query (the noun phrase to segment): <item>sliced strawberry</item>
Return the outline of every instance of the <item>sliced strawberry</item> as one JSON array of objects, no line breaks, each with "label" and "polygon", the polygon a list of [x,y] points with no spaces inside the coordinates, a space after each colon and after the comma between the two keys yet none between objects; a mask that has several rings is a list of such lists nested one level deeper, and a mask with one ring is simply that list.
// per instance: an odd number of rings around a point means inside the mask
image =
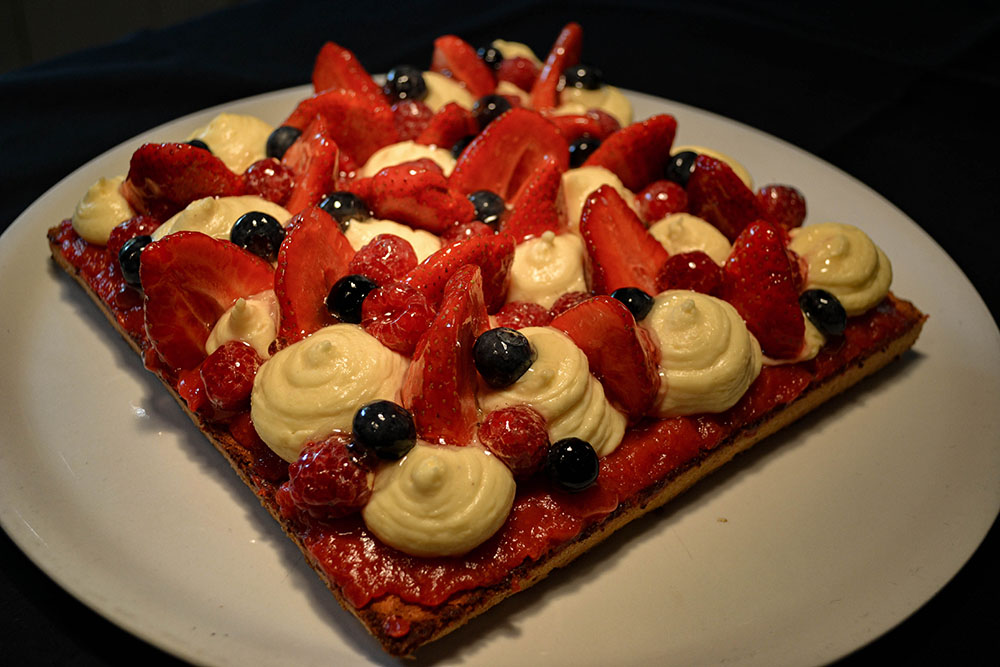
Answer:
[{"label": "sliced strawberry", "polygon": [[626,187],[634,192],[638,192],[654,181],[662,178],[663,168],[670,154],[670,150],[677,128],[676,120],[673,116],[662,114],[628,126],[609,136],[584,163],[585,166],[602,166],[615,173]]},{"label": "sliced strawberry", "polygon": [[497,231],[492,227],[478,220],[474,220],[448,229],[440,235],[440,239],[443,244],[450,244],[456,242],[465,240],[473,236],[493,236]]},{"label": "sliced strawberry", "polygon": [[639,216],[647,225],[658,221],[671,214],[686,211],[688,203],[688,197],[683,187],[673,181],[665,180],[658,180],[651,183],[635,196]]},{"label": "sliced strawberry", "polygon": [[294,185],[285,204],[288,211],[294,215],[319,203],[326,194],[335,189],[335,179],[338,169],[339,150],[336,142],[332,139],[326,120],[321,116],[316,116],[305,129],[302,134],[287,150],[282,158],[281,164],[289,169],[294,176]]},{"label": "sliced strawberry", "polygon": [[552,318],[553,318],[595,295],[593,293],[580,291],[573,291],[571,292],[566,292],[560,295],[553,304],[549,311]]},{"label": "sliced strawberry", "polygon": [[746,226],[761,217],[757,207],[755,195],[726,163],[706,155],[699,155],[695,161],[695,165],[686,186],[689,202],[689,211],[714,225],[732,242],[739,236]]},{"label": "sliced strawberry", "polygon": [[243,183],[241,177],[229,170],[221,160],[208,151],[187,144],[177,143],[149,144],[142,145],[132,156],[128,174],[121,187],[122,194],[137,214],[150,216],[162,222],[181,210],[191,202],[208,196],[231,196],[243,194]]},{"label": "sliced strawberry", "polygon": [[655,347],[637,326],[631,313],[623,303],[609,296],[597,296],[583,302],[554,318],[550,325],[566,333],[587,356],[591,372],[600,380],[609,399],[620,406],[630,417],[638,418],[648,411],[659,390],[658,354]]},{"label": "sliced strawberry", "polygon": [[472,349],[477,337],[490,327],[483,298],[482,277],[479,267],[466,264],[447,281],[440,310],[427,332],[421,339],[401,386],[401,403],[412,413],[419,437],[427,441],[455,445],[465,445],[471,441],[477,427],[478,415],[476,403],[477,378],[472,356]]},{"label": "sliced strawberry", "polygon": [[315,92],[320,93],[332,89],[352,91],[363,97],[370,98],[374,105],[386,105],[388,102],[380,86],[376,83],[351,51],[332,42],[326,42],[317,54],[312,74],[312,80]]},{"label": "sliced strawberry", "polygon": [[538,77],[540,70],[531,59],[521,56],[511,58],[506,58],[501,62],[497,72],[497,77],[498,81],[507,81],[515,85],[522,90],[526,92],[530,92]]},{"label": "sliced strawberry", "polygon": [[303,130],[318,114],[326,120],[331,137],[341,149],[347,153],[356,164],[363,165],[376,150],[399,140],[394,115],[389,105],[373,106],[368,98],[349,90],[332,89],[312,96],[302,101],[283,124]]},{"label": "sliced strawberry", "polygon": [[583,34],[581,26],[575,22],[571,22],[564,27],[557,38],[531,90],[531,97],[532,107],[539,110],[558,107],[558,84],[564,70],[578,63],[581,55]]},{"label": "sliced strawberry", "polygon": [[194,369],[206,356],[205,343],[218,318],[240,297],[251,296],[272,288],[274,279],[272,267],[264,260],[227,241],[215,239],[202,233],[182,231],[170,234],[146,246],[142,254],[140,277],[145,297],[145,326],[150,342],[162,360],[173,370]]},{"label": "sliced strawberry", "polygon": [[567,142],[571,143],[586,135],[602,141],[619,129],[618,123],[614,120],[614,126],[610,127],[595,116],[586,115],[556,115],[548,116],[549,120],[555,124]]},{"label": "sliced strawberry", "polygon": [[802,348],[804,337],[804,320],[798,301],[799,292],[798,285],[799,279],[797,261],[786,251],[785,236],[779,228],[761,219],[748,225],[734,242],[733,249],[724,268],[721,296],[735,307],[759,342],[765,355],[775,359],[794,358]]},{"label": "sliced strawberry", "polygon": [[242,175],[245,193],[256,195],[280,205],[284,205],[290,197],[295,186],[295,175],[291,168],[274,158],[265,158],[250,165]]},{"label": "sliced strawberry", "polygon": [[620,287],[637,287],[649,294],[657,294],[656,279],[669,254],[654,237],[650,235],[641,221],[611,185],[603,185],[588,197],[581,214],[580,231],[585,243],[591,264],[591,289],[600,294],[609,294]]},{"label": "sliced strawberry", "polygon": [[325,300],[335,282],[347,274],[354,251],[335,220],[319,207],[310,207],[291,219],[279,251],[273,285],[278,300],[281,317],[278,334],[279,346],[283,347],[295,342],[320,329],[337,321],[326,308]]},{"label": "sliced strawberry", "polygon": [[419,144],[436,146],[449,149],[464,137],[478,133],[479,129],[477,122],[470,111],[453,102],[449,102],[436,112],[428,124],[415,140]]},{"label": "sliced strawberry", "polygon": [[501,231],[513,237],[516,243],[542,235],[546,231],[558,232],[566,227],[566,216],[560,191],[562,171],[555,160],[547,158],[542,164],[522,186],[511,203],[511,210],[504,220]]},{"label": "sliced strawberry", "polygon": [[495,92],[496,80],[493,71],[477,54],[476,49],[460,38],[453,35],[444,35],[435,40],[431,66],[431,70],[451,77],[462,83],[476,99]]},{"label": "sliced strawberry", "polygon": [[545,161],[547,156],[555,161],[560,171],[565,171],[569,165],[569,154],[568,145],[555,125],[536,112],[526,109],[519,108],[509,110],[493,121],[469,144],[459,157],[450,179],[452,188],[466,194],[480,190],[489,190],[500,195],[505,201],[509,201],[522,185]]},{"label": "sliced strawberry", "polygon": [[384,168],[373,177],[355,180],[344,186],[363,199],[371,209],[376,218],[393,220],[440,235],[453,226],[475,220],[475,208],[465,195],[449,188],[449,182],[438,165],[426,158]]},{"label": "sliced strawberry", "polygon": [[427,258],[407,275],[402,282],[419,290],[431,305],[435,306],[440,302],[447,281],[465,264],[474,264],[482,270],[484,299],[489,312],[496,312],[504,304],[510,281],[510,267],[513,261],[515,244],[509,236],[497,234],[490,236],[474,236],[462,241],[444,247]]},{"label": "sliced strawberry", "polygon": [[396,103],[391,107],[394,115],[399,141],[415,140],[425,129],[434,115],[430,108],[421,101],[406,99]]}]

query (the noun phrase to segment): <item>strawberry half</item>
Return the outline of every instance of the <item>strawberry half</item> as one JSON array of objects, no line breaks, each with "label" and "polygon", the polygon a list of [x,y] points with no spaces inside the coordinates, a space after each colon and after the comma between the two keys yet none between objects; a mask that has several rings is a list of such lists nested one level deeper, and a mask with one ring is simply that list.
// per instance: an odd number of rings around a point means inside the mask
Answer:
[{"label": "strawberry half", "polygon": [[370,98],[374,106],[389,104],[380,86],[376,84],[352,51],[332,42],[326,42],[318,52],[312,74],[312,80],[315,92],[320,93],[332,89],[352,91],[363,97]]},{"label": "strawberry half", "polygon": [[564,27],[558,36],[531,90],[531,97],[532,107],[539,110],[558,107],[558,94],[557,90],[560,78],[566,68],[575,65],[579,62],[582,51],[582,40],[583,36],[582,27],[574,21]]},{"label": "strawberry half", "polygon": [[615,173],[629,191],[638,192],[654,181],[662,178],[664,166],[669,157],[672,143],[676,133],[677,123],[673,116],[662,114],[628,126],[608,136],[583,164],[587,166],[602,166]]},{"label": "strawberry half", "polygon": [[591,265],[591,289],[600,294],[609,294],[620,287],[637,287],[651,295],[657,294],[656,279],[669,254],[656,239],[650,235],[641,221],[612,186],[605,184],[589,196],[582,211],[579,231],[584,239]]},{"label": "strawberry half", "polygon": [[493,93],[496,87],[496,79],[492,70],[477,54],[476,49],[460,38],[453,35],[444,35],[435,40],[431,66],[431,70],[451,77],[463,84],[476,99]]},{"label": "strawberry half", "polygon": [[318,115],[325,119],[331,137],[340,148],[349,155],[354,163],[362,166],[376,150],[399,140],[394,114],[388,104],[373,107],[370,98],[349,90],[333,89],[312,96],[301,102],[283,124],[302,130]]},{"label": "strawberry half", "polygon": [[691,213],[709,222],[719,229],[732,243],[750,223],[762,217],[758,209],[755,195],[726,163],[706,155],[699,155],[695,161],[695,166],[689,178],[686,188],[688,199],[688,208]]},{"label": "strawberry half", "polygon": [[473,346],[478,336],[490,328],[483,296],[482,275],[478,266],[466,265],[455,273],[446,283],[440,311],[419,343],[400,390],[402,403],[413,415],[418,436],[426,441],[455,445],[465,445],[471,441],[477,427],[478,415],[476,403],[477,378],[472,355]]},{"label": "strawberry half", "polygon": [[127,176],[121,186],[121,193],[138,215],[147,215],[163,222],[187,206],[191,202],[208,196],[233,196],[243,194],[243,182],[241,176],[230,171],[220,159],[206,150],[182,143],[143,144],[132,156]]},{"label": "strawberry half", "polygon": [[773,359],[786,359],[795,357],[801,349],[804,339],[804,320],[798,301],[800,280],[797,260],[786,250],[786,237],[778,227],[766,221],[758,220],[748,225],[734,242],[732,251],[724,267],[721,296],[735,307],[759,342],[764,353]]},{"label": "strawberry half", "polygon": [[566,226],[566,215],[559,195],[562,171],[556,161],[547,157],[542,164],[522,186],[512,201],[510,213],[503,220],[502,233],[512,236],[516,244],[531,238],[540,236],[546,231],[558,232]]},{"label": "strawberry half", "polygon": [[273,284],[281,315],[278,336],[279,346],[284,347],[303,338],[325,326],[336,323],[337,319],[326,309],[325,300],[335,282],[347,274],[354,251],[335,220],[319,207],[311,207],[296,215],[289,223],[285,237],[279,249]]},{"label": "strawberry half", "polygon": [[338,146],[331,137],[325,119],[321,116],[317,116],[311,121],[302,134],[288,149],[282,158],[281,164],[291,170],[294,177],[294,185],[284,207],[293,215],[317,204],[328,193],[335,189],[335,176],[338,170],[339,151]]},{"label": "strawberry half", "polygon": [[216,239],[199,232],[182,231],[170,234],[146,246],[142,253],[140,275],[145,301],[145,329],[150,342],[162,360],[173,370],[193,369],[206,358],[205,343],[218,318],[240,297],[247,297],[271,289],[274,283],[273,271],[269,263],[228,241]]},{"label": "strawberry half", "polygon": [[436,112],[428,124],[415,140],[417,144],[432,145],[449,149],[465,136],[478,134],[479,129],[478,125],[470,111],[453,102],[449,102]]},{"label": "strawberry half", "polygon": [[565,332],[587,356],[591,372],[600,380],[609,399],[619,405],[630,417],[639,418],[647,412],[656,396],[660,385],[658,350],[646,332],[637,326],[632,314],[623,303],[609,296],[596,296],[570,308],[553,319],[550,325]]},{"label": "strawberry half", "polygon": [[569,146],[555,125],[536,112],[517,107],[508,111],[492,122],[467,146],[458,159],[450,179],[451,187],[465,195],[480,190],[489,190],[498,194],[506,201],[510,200],[520,187],[548,158],[554,159],[561,172],[569,167]]},{"label": "strawberry half", "polygon": [[495,312],[503,306],[510,283],[510,267],[513,261],[515,243],[509,236],[501,234],[489,235],[479,235],[445,246],[427,258],[404,277],[401,282],[420,291],[433,308],[441,301],[447,281],[464,265],[473,264],[481,268],[484,298],[488,312]]},{"label": "strawberry half", "polygon": [[497,77],[498,81],[507,81],[515,85],[522,90],[529,93],[538,77],[540,70],[532,60],[522,56],[518,56],[513,58],[506,58],[501,62],[497,72]]},{"label": "strawberry half", "polygon": [[612,116],[613,125],[609,125],[606,121],[600,118],[595,114],[585,114],[583,115],[556,115],[548,116],[549,120],[555,124],[567,142],[571,144],[576,140],[586,135],[602,141],[621,128]]}]

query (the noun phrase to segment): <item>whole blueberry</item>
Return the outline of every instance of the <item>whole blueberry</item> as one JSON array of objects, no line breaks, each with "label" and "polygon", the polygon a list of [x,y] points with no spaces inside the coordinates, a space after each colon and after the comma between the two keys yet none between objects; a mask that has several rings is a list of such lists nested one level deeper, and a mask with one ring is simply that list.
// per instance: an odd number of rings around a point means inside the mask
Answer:
[{"label": "whole blueberry", "polygon": [[141,287],[139,273],[141,252],[152,240],[151,236],[147,235],[140,235],[130,239],[123,244],[118,254],[118,259],[124,280],[128,284],[134,287]]},{"label": "whole blueberry", "polygon": [[695,161],[697,157],[697,153],[690,151],[682,151],[671,156],[667,162],[665,170],[665,175],[668,180],[675,182],[685,188],[689,178],[695,167]]},{"label": "whole blueberry", "polygon": [[205,150],[211,152],[208,145],[203,141],[199,139],[192,139],[186,142],[186,143],[191,146]]},{"label": "whole blueberry", "polygon": [[411,100],[418,101],[424,99],[428,92],[427,86],[420,69],[409,65],[401,65],[392,69],[387,73],[385,85],[383,89],[386,95],[392,100]]},{"label": "whole blueberry", "polygon": [[499,95],[491,94],[478,99],[473,105],[472,112],[481,130],[483,129],[502,114],[511,109],[511,104],[507,99]]},{"label": "whole blueberry", "polygon": [[535,356],[529,341],[521,332],[505,327],[499,327],[485,332],[478,337],[473,347],[473,359],[477,370],[489,386],[496,388],[507,387],[515,382],[530,368]]},{"label": "whole blueberry", "polygon": [[568,88],[577,88],[589,90],[598,90],[603,84],[603,74],[597,67],[581,64],[564,69],[565,85]]},{"label": "whole blueberry", "polygon": [[326,298],[325,303],[329,312],[343,322],[356,324],[361,322],[362,316],[362,305],[365,298],[372,291],[377,288],[377,283],[365,276],[353,274],[339,279],[330,290]]},{"label": "whole blueberry", "polygon": [[494,70],[498,70],[504,58],[502,51],[491,45],[478,48],[477,51],[477,56],[486,64]]},{"label": "whole blueberry", "polygon": [[594,484],[598,478],[599,470],[599,459],[591,444],[584,440],[574,437],[570,437],[556,441],[550,445],[547,455],[547,470],[551,479],[562,489],[571,492],[580,492]]},{"label": "whole blueberry", "polygon": [[258,211],[251,211],[239,217],[230,230],[230,240],[235,244],[257,255],[270,262],[274,262],[277,258],[278,251],[285,235],[285,230],[276,218],[266,213]]},{"label": "whole blueberry", "polygon": [[320,202],[319,206],[339,223],[342,229],[346,230],[349,220],[365,220],[371,217],[372,213],[366,203],[357,195],[350,192],[338,191],[327,194]]},{"label": "whole blueberry", "polygon": [[585,134],[573,141],[569,147],[569,159],[571,168],[581,167],[586,160],[600,145],[600,140],[594,137]]},{"label": "whole blueberry", "polygon": [[454,158],[458,159],[461,154],[470,143],[475,139],[476,135],[466,135],[459,139],[451,148],[451,152]]},{"label": "whole blueberry", "polygon": [[301,130],[290,126],[280,126],[273,131],[269,136],[266,143],[266,156],[280,160],[284,155],[287,150],[301,135]]},{"label": "whole blueberry", "polygon": [[625,287],[614,290],[610,295],[624,304],[632,314],[637,323],[647,316],[653,305],[654,298],[641,289],[636,287]]},{"label": "whole blueberry", "polygon": [[505,210],[505,206],[503,198],[499,195],[489,190],[478,190],[466,196],[474,206],[476,214],[476,219],[495,228],[499,225],[500,219]]},{"label": "whole blueberry", "polygon": [[354,439],[360,444],[372,450],[380,458],[388,460],[399,460],[416,444],[416,430],[412,415],[402,406],[387,400],[378,400],[362,406],[353,417],[352,428]]},{"label": "whole blueberry", "polygon": [[833,337],[842,335],[846,326],[847,316],[846,311],[843,306],[833,294],[821,289],[811,289],[802,293],[799,298],[799,304],[809,321],[822,333],[827,336]]}]

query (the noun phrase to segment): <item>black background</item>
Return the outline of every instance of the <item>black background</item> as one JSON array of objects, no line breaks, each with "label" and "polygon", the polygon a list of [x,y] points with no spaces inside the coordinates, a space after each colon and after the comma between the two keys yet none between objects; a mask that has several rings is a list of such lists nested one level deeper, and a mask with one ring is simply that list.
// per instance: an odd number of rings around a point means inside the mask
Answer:
[{"label": "black background", "polygon": [[[361,3],[253,2],[168,29],[138,33],[118,42],[0,76],[0,231],[57,181],[89,159],[150,127],[211,105],[308,82],[315,53],[324,41],[333,40],[354,51],[370,72],[382,72],[399,63],[428,64],[432,39],[451,32],[476,45],[497,37],[525,42],[543,56],[563,24],[574,19],[584,26],[584,60],[601,66],[609,82],[716,112],[778,136],[826,160],[878,191],[926,230],[965,271],[997,319],[996,229],[1000,222],[998,95],[1000,91],[1000,6],[992,2],[877,3],[861,2],[805,3],[800,7],[777,1],[619,2],[467,3],[460,15],[449,2],[396,3],[371,0]],[[0,534],[0,642],[7,663],[90,665],[169,662],[173,659],[104,620],[50,582],[5,536]],[[842,664],[897,663],[993,664],[999,623],[996,532],[995,528],[965,568],[931,601],[890,633],[845,659]]]}]

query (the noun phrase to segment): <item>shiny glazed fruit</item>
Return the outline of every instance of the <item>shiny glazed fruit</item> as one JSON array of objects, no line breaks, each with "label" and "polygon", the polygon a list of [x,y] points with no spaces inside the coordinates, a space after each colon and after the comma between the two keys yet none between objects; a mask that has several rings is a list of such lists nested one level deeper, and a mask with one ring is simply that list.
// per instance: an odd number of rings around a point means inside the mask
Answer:
[{"label": "shiny glazed fruit", "polygon": [[590,443],[578,438],[571,437],[557,441],[550,446],[547,455],[547,465],[550,477],[562,489],[571,492],[580,492],[594,484],[597,480],[599,472],[599,458]]},{"label": "shiny glazed fruit", "polygon": [[369,479],[369,469],[359,463],[349,450],[349,437],[342,435],[336,435],[322,441],[308,443],[296,461],[289,465],[289,480],[282,485],[279,497],[284,494],[294,507],[315,518],[323,519],[341,517],[359,510],[366,504],[371,495],[371,483]]},{"label": "shiny glazed fruit", "polygon": [[237,219],[230,232],[230,240],[235,244],[270,262],[274,262],[277,258],[278,250],[285,236],[285,231],[277,219],[270,215],[259,211],[253,211],[244,214]]},{"label": "shiny glazed fruit", "polygon": [[846,327],[847,317],[844,307],[834,295],[822,289],[811,289],[802,293],[799,298],[799,304],[811,323],[825,335],[833,337],[842,335]]},{"label": "shiny glazed fruit", "polygon": [[151,236],[147,235],[139,235],[128,240],[123,244],[118,254],[118,259],[124,280],[128,284],[134,287],[141,287],[139,275],[141,252],[152,240]]},{"label": "shiny glazed fruit", "polygon": [[291,145],[301,136],[302,132],[300,129],[289,126],[280,126],[273,131],[269,136],[266,143],[266,156],[280,160]]},{"label": "shiny glazed fruit", "polygon": [[505,206],[504,201],[500,195],[488,190],[478,190],[466,196],[475,208],[476,219],[483,223],[495,228],[499,225],[500,218],[505,210]]},{"label": "shiny glazed fruit", "polygon": [[422,100],[427,96],[428,90],[421,71],[415,67],[407,65],[400,65],[387,72],[386,81],[383,91],[391,100]]},{"label": "shiny glazed fruit", "polygon": [[329,312],[343,322],[358,324],[362,319],[362,304],[369,293],[379,286],[371,279],[362,275],[352,274],[339,279],[333,286],[326,298],[326,306]]},{"label": "shiny glazed fruit", "polygon": [[510,102],[500,95],[488,95],[481,98],[475,102],[472,109],[472,113],[479,125],[480,129],[484,128],[504,113],[512,108]]},{"label": "shiny glazed fruit", "polygon": [[320,201],[319,206],[339,223],[342,230],[346,229],[349,220],[365,220],[371,217],[371,211],[365,202],[357,195],[351,192],[337,191],[327,195]]},{"label": "shiny glazed fruit", "polygon": [[512,329],[499,327],[488,331],[478,337],[473,347],[473,357],[476,368],[489,386],[496,388],[506,387],[517,381],[528,369],[532,364],[534,355],[529,341],[524,335]]},{"label": "shiny glazed fruit", "polygon": [[685,187],[695,166],[695,161],[697,157],[697,153],[690,151],[682,151],[671,156],[667,163],[665,171],[666,178]]},{"label": "shiny glazed fruit", "polygon": [[589,90],[598,90],[603,84],[603,74],[599,68],[582,64],[578,64],[564,70],[565,84],[567,88],[577,88]]},{"label": "shiny glazed fruit", "polygon": [[353,418],[352,427],[355,440],[360,444],[370,448],[380,459],[397,460],[405,455],[416,443],[416,429],[412,415],[402,406],[387,400],[379,400],[367,404],[358,410]]},{"label": "shiny glazed fruit", "polygon": [[620,301],[626,306],[637,322],[645,318],[648,314],[653,305],[653,298],[641,289],[634,287],[624,287],[613,291],[610,296]]},{"label": "shiny glazed fruit", "polygon": [[569,146],[569,159],[571,168],[577,168],[583,165],[586,160],[600,145],[600,140],[589,135],[583,135],[572,142]]}]

